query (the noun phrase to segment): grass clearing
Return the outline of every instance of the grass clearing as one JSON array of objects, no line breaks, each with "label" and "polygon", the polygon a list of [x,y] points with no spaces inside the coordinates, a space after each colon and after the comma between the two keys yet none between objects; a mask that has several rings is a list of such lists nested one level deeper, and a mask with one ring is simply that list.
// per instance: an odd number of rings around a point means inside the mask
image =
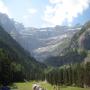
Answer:
[{"label": "grass clearing", "polygon": [[[54,90],[53,86],[45,82],[37,82],[33,81],[33,82],[19,83],[15,83],[15,88],[11,90],[32,90],[32,85],[36,83],[38,83],[39,84],[47,90]],[[90,88],[86,88],[72,87],[69,86],[65,87],[61,87],[61,89],[59,90],[90,90]],[[17,88],[16,89],[16,87],[17,87]]]}]

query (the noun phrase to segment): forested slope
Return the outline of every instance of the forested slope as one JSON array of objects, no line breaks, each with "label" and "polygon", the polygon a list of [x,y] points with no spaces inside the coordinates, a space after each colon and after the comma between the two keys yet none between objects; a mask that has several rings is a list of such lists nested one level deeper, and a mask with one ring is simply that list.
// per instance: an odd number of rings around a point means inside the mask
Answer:
[{"label": "forested slope", "polygon": [[37,62],[34,58],[30,56],[30,54],[21,47],[8,33],[4,31],[4,30],[0,25],[0,81],[3,85],[3,83],[8,83],[18,81],[24,81],[24,79],[30,80],[33,79],[31,80],[36,79],[42,79],[42,71],[46,66],[44,64]]}]

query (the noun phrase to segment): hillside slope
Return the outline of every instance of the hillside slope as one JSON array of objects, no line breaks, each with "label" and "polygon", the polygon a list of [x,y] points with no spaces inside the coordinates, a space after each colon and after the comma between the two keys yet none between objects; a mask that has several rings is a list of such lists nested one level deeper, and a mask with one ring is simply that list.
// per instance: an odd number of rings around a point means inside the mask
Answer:
[{"label": "hillside slope", "polygon": [[88,22],[82,26],[81,30],[76,33],[72,38],[69,44],[69,46],[64,49],[58,56],[54,56],[50,57],[45,60],[45,63],[52,66],[59,66],[72,63],[79,63],[85,60],[86,61],[90,61],[89,59],[90,53],[90,22]]},{"label": "hillside slope", "polygon": [[[38,62],[32,57],[31,57],[29,53],[22,48],[10,35],[0,26],[0,76],[1,74],[0,78],[0,82],[2,83],[10,81],[21,81],[25,79],[35,79],[35,78],[37,79],[38,78],[39,79],[41,74],[40,73],[45,67],[45,65]],[[36,78],[36,75],[38,77]]]}]

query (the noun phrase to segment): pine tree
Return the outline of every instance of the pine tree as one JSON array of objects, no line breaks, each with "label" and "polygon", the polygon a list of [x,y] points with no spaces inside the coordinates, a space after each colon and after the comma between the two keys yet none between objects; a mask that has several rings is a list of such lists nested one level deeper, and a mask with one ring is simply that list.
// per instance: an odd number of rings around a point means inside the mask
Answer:
[{"label": "pine tree", "polygon": [[86,66],[85,69],[85,84],[88,86],[90,86],[90,62],[87,62],[85,66]]}]

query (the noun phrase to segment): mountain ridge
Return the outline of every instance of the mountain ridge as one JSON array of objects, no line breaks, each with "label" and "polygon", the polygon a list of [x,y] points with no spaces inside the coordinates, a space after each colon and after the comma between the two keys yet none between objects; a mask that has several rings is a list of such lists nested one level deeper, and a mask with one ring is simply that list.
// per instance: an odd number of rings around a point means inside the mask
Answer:
[{"label": "mountain ridge", "polygon": [[[56,27],[52,27],[40,28],[25,28],[24,25],[21,24],[17,22],[15,22],[10,19],[6,16],[4,17],[9,19],[7,19],[8,23],[9,21],[13,27],[13,29],[10,27],[9,26],[7,22],[4,22],[6,23],[2,25],[6,31],[9,31],[4,27],[8,27],[7,26],[9,27],[7,28],[12,30],[8,32],[22,47],[30,53],[31,53],[32,56],[36,58],[37,61],[39,61],[43,62],[46,58],[50,56],[57,55],[62,52],[64,48],[68,47],[68,42],[69,44],[70,40],[75,33],[79,31],[77,30],[80,30],[81,26],[79,25],[78,25],[71,27],[65,26],[61,26],[57,25]],[[2,18],[2,22],[3,20],[5,18]],[[58,49],[59,47],[59,51]],[[64,46],[66,47],[63,47]]]},{"label": "mountain ridge", "polygon": [[[86,61],[84,62],[89,61],[90,61],[89,59],[90,53],[89,54],[90,48],[90,22],[85,23],[82,27],[81,30],[75,33],[73,37],[72,37],[70,42],[68,46],[69,47],[64,48],[64,49],[60,54],[60,55],[53,57],[55,56],[50,57],[46,59],[45,63],[50,65],[53,66],[61,66],[67,64],[80,63]],[[50,62],[51,61],[53,62]]]},{"label": "mountain ridge", "polygon": [[[40,78],[39,75],[38,71],[39,72],[43,73],[42,72],[42,71],[46,66],[44,64],[40,63],[33,58],[30,54],[29,52],[28,52],[17,43],[1,26],[0,27],[0,76],[1,74],[0,80],[2,84],[4,84],[6,79],[7,83],[15,81],[24,81],[24,79],[31,80],[36,77],[35,75]],[[32,75],[30,74],[33,73]],[[37,68],[38,66],[38,70]]]}]

